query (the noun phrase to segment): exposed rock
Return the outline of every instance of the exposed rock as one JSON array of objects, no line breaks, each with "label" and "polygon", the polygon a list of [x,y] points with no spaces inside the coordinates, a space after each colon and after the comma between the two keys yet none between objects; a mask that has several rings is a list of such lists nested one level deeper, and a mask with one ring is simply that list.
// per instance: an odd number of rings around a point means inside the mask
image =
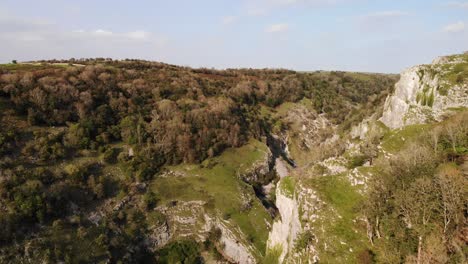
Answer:
[{"label": "exposed rock", "polygon": [[203,205],[206,203],[203,201],[190,201],[186,202],[180,201],[176,205],[170,206],[160,206],[156,209],[167,217],[167,224],[169,227],[169,232],[172,236],[176,238],[185,237],[205,237],[205,231],[199,227],[204,225],[204,210]]},{"label": "exposed rock", "polygon": [[354,170],[349,171],[347,175],[350,182],[352,186],[358,186],[360,185],[364,187],[362,188],[366,188],[367,186],[368,177],[359,172],[360,171],[356,168],[352,169]]},{"label": "exposed rock", "polygon": [[355,139],[366,140],[371,132],[376,132],[378,133],[383,132],[383,128],[377,125],[377,121],[378,117],[375,113],[373,115],[365,119],[357,125],[351,128],[350,135],[352,139]]},{"label": "exposed rock", "polygon": [[223,256],[226,259],[231,263],[248,264],[255,264],[256,261],[251,252],[255,251],[254,250],[253,246],[245,242],[245,238],[243,237],[236,236],[235,233],[242,234],[242,232],[237,228],[232,227],[228,221],[224,221],[218,218],[212,218],[206,214],[204,215],[205,223],[204,228],[205,232],[209,232],[213,227],[219,228],[221,231],[221,236],[218,242],[217,249]]},{"label": "exposed rock", "polygon": [[259,183],[262,184],[267,184],[273,179],[274,175],[270,173],[270,166],[273,162],[273,156],[270,150],[265,152],[263,157],[252,165],[252,166],[243,172],[239,172],[239,176],[242,180],[251,184]]},{"label": "exposed rock", "polygon": [[221,220],[216,217],[210,217],[205,211],[203,207],[204,201],[193,201],[183,202],[179,201],[176,206],[161,206],[156,209],[167,216],[167,221],[160,225],[152,229],[152,233],[147,243],[154,250],[162,247],[172,240],[189,237],[194,238],[200,242],[204,241],[212,228],[216,227],[220,229],[222,233],[219,243],[218,249],[222,255],[232,263],[251,264],[257,263],[252,253],[256,249],[248,243],[243,234],[238,228],[231,226],[229,222]]},{"label": "exposed rock", "polygon": [[334,175],[342,173],[347,171],[346,164],[346,159],[342,157],[332,157],[319,162],[318,163],[318,164],[326,168],[327,170],[324,175]]},{"label": "exposed rock", "polygon": [[279,260],[281,264],[288,252],[292,252],[295,240],[302,229],[301,224],[299,217],[299,205],[295,195],[292,198],[282,192],[281,187],[281,180],[277,189],[276,190],[276,207],[278,208],[281,218],[273,223],[273,226],[269,236],[267,244],[267,248],[274,248],[279,246],[282,250]]},{"label": "exposed rock", "polygon": [[102,214],[101,213],[96,211],[97,212],[93,212],[88,216],[88,220],[95,225],[98,226],[100,221],[101,221],[102,217]]},{"label": "exposed rock", "polygon": [[256,263],[255,259],[250,252],[250,250],[245,244],[238,240],[232,231],[228,228],[220,221],[218,221],[217,227],[221,229],[222,235],[219,242],[223,245],[222,251],[227,258],[234,263],[245,264],[252,264]]},{"label": "exposed rock", "polygon": [[147,246],[153,249],[157,249],[162,247],[166,245],[170,240],[171,239],[171,235],[169,227],[166,221],[164,223],[154,228],[152,232],[147,241]]},{"label": "exposed rock", "polygon": [[284,177],[288,176],[289,172],[288,171],[287,165],[285,163],[282,158],[277,158],[275,162],[275,170],[277,174],[280,178],[284,178]]},{"label": "exposed rock", "polygon": [[333,131],[337,127],[327,119],[325,114],[319,114],[303,105],[297,105],[289,111],[287,116],[286,121],[290,123],[295,127],[297,127],[297,137],[302,140],[301,147],[306,149],[310,149],[316,146],[322,142],[327,138],[331,131]]},{"label": "exposed rock", "polygon": [[450,84],[444,77],[447,73],[451,71],[454,64],[459,63],[458,59],[450,59],[447,57],[437,58],[431,65],[422,65],[413,67],[408,69],[401,74],[400,81],[396,84],[394,93],[387,98],[384,107],[384,111],[380,120],[388,127],[394,129],[407,125],[425,123],[433,121],[441,121],[444,116],[449,112],[450,108],[468,107],[468,84],[464,83],[460,84]]},{"label": "exposed rock", "polygon": [[365,119],[364,121],[353,127],[352,128],[350,134],[353,139],[358,138],[362,140],[365,138],[369,130],[369,121],[368,123]]}]

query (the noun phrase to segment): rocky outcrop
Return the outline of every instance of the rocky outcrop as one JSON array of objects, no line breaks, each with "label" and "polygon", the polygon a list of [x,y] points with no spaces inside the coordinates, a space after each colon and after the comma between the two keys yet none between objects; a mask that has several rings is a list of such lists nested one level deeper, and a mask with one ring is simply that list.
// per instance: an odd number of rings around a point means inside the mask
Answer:
[{"label": "rocky outcrop", "polygon": [[283,191],[281,187],[281,181],[280,181],[276,190],[276,206],[278,209],[280,215],[280,219],[274,222],[271,232],[270,232],[267,244],[267,248],[272,249],[278,247],[282,249],[279,259],[279,263],[282,263],[288,253],[291,252],[294,246],[294,242],[298,235],[302,231],[299,215],[299,205],[295,195],[290,196]]},{"label": "rocky outcrop", "polygon": [[250,252],[252,251],[245,244],[240,242],[236,237],[232,231],[228,228],[220,221],[218,221],[217,227],[221,229],[222,235],[220,239],[220,242],[222,246],[221,250],[227,259],[234,263],[247,264],[253,264],[257,262]]},{"label": "rocky outcrop", "polygon": [[263,184],[267,184],[274,178],[274,174],[270,173],[271,171],[271,166],[274,162],[274,158],[270,150],[267,150],[264,154],[262,158],[255,162],[251,167],[244,171],[239,173],[239,178],[246,182],[250,184],[254,184],[258,183]]},{"label": "rocky outcrop", "polygon": [[170,240],[171,238],[171,234],[167,222],[165,222],[160,225],[153,228],[152,233],[147,240],[147,245],[149,248],[156,249],[160,248],[167,244]]},{"label": "rocky outcrop", "polygon": [[248,264],[255,264],[256,260],[252,253],[255,250],[253,246],[246,242],[244,237],[241,232],[239,228],[234,228],[229,221],[222,220],[217,217],[211,217],[205,213],[204,218],[205,224],[202,229],[208,232],[214,228],[218,228],[221,232],[221,236],[216,244],[216,247],[218,251],[225,259],[231,263]]},{"label": "rocky outcrop", "polygon": [[396,84],[394,93],[387,98],[384,107],[384,111],[380,120],[388,127],[394,129],[407,125],[425,123],[433,121],[441,121],[444,116],[449,112],[451,108],[468,107],[468,83],[453,82],[454,71],[458,63],[463,62],[463,57],[443,57],[436,60],[430,65],[422,65],[413,67],[408,69],[402,73],[399,82]]},{"label": "rocky outcrop", "polygon": [[221,231],[221,236],[218,242],[217,250],[231,263],[250,264],[256,263],[256,260],[252,253],[256,249],[247,242],[244,235],[239,228],[234,226],[228,221],[221,220],[217,217],[210,217],[205,211],[203,207],[204,202],[200,201],[195,201],[183,202],[179,201],[177,204],[169,206],[161,206],[156,209],[165,215],[167,220],[156,226],[150,227],[151,233],[146,242],[147,246],[152,250],[156,250],[164,246],[171,241],[183,238],[193,238],[202,243],[207,237],[212,228],[219,228]]}]

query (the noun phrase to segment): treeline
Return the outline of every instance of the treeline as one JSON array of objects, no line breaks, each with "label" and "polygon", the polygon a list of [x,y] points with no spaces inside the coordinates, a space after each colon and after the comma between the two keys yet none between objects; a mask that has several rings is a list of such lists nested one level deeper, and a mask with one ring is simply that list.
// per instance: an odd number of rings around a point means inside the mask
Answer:
[{"label": "treeline", "polygon": [[368,223],[368,235],[371,242],[375,244],[378,263],[466,263],[467,238],[466,234],[468,197],[468,113],[465,111],[445,121],[419,137],[390,159],[389,163],[383,165],[385,172],[375,177],[371,186],[370,197],[363,210]]},{"label": "treeline", "polygon": [[[46,126],[66,126],[67,130],[64,143],[77,148],[94,149],[114,141],[125,141],[131,144],[148,145],[163,158],[162,163],[196,162],[219,153],[228,147],[236,147],[245,143],[249,136],[259,137],[264,134],[265,124],[258,112],[261,104],[274,107],[286,102],[295,102],[305,97],[311,98],[318,113],[327,113],[328,117],[338,123],[342,122],[357,105],[367,102],[370,97],[391,89],[395,81],[395,76],[355,74],[336,72],[299,73],[286,70],[257,70],[247,69],[222,71],[207,69],[193,69],[152,62],[130,60],[118,61],[101,59],[93,60],[48,61],[39,66],[26,64],[18,68],[0,67],[0,95],[12,102],[17,114],[26,115],[29,125]],[[83,66],[56,65],[56,63],[82,63]]]}]

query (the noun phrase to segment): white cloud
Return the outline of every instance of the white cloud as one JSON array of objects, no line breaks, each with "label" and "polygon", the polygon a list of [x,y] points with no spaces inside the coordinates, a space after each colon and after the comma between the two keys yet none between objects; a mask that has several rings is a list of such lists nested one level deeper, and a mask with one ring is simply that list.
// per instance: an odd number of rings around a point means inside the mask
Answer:
[{"label": "white cloud", "polygon": [[465,23],[461,21],[451,24],[448,25],[443,28],[443,31],[446,32],[453,33],[457,33],[465,30]]},{"label": "white cloud", "polygon": [[231,24],[235,22],[238,18],[239,17],[233,16],[225,16],[224,18],[223,16],[222,23],[225,25]]},{"label": "white cloud", "polygon": [[60,26],[40,19],[27,19],[19,17],[7,16],[0,16],[0,49],[6,52],[0,53],[0,61],[11,61],[12,59],[25,60],[79,57],[105,57],[124,58],[128,57],[139,58],[155,58],[163,53],[162,49],[169,49],[167,38],[147,31],[139,30],[124,32],[117,32],[106,29],[99,28],[90,30],[79,28],[75,30],[67,30]]},{"label": "white cloud", "polygon": [[118,33],[106,30],[100,29],[99,29],[92,31],[88,31],[81,29],[72,31],[73,34],[78,37],[87,38],[107,38],[111,37],[115,40],[140,40],[138,41],[146,40],[150,40],[152,35],[150,32],[141,30],[132,31],[130,32]]},{"label": "white cloud", "polygon": [[446,4],[446,5],[450,7],[459,8],[468,9],[468,2],[461,2],[457,1],[453,1]]},{"label": "white cloud", "polygon": [[289,27],[288,24],[284,24],[285,23],[281,24],[275,24],[268,27],[265,31],[268,33],[275,33],[287,31]]},{"label": "white cloud", "polygon": [[113,35],[113,32],[101,29],[98,29],[93,32],[93,33],[97,35],[105,36],[109,36]]},{"label": "white cloud", "polygon": [[127,36],[129,38],[137,40],[146,40],[150,38],[151,37],[151,33],[146,31],[140,30],[136,30],[138,31],[129,32],[124,35]]}]

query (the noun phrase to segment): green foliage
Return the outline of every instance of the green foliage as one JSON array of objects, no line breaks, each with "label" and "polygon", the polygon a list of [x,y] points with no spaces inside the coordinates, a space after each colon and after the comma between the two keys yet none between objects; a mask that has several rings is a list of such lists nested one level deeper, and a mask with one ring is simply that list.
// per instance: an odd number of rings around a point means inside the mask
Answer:
[{"label": "green foliage", "polygon": [[282,253],[282,249],[281,245],[277,245],[272,248],[267,249],[267,252],[262,262],[260,263],[267,264],[279,264],[279,259]]},{"label": "green foliage", "polygon": [[313,242],[314,236],[310,231],[305,231],[298,235],[298,237],[296,238],[294,247],[295,251],[299,252],[308,248],[309,245]]},{"label": "green foliage", "polygon": [[147,210],[152,210],[157,204],[159,200],[157,196],[154,192],[150,191],[146,192],[143,198],[143,201],[145,206]]},{"label": "green foliage", "polygon": [[[462,223],[465,218],[463,200],[466,196],[467,184],[462,176],[460,158],[465,152],[457,152],[468,143],[467,124],[468,113],[464,111],[439,124],[426,126],[425,133],[412,134],[411,140],[398,149],[390,160],[389,165],[384,171],[389,171],[377,175],[373,180],[369,194],[369,200],[363,205],[363,212],[369,222],[376,246],[376,261],[383,261],[388,260],[391,254],[396,262],[407,260],[415,261],[418,255],[428,263],[455,263],[463,257],[463,243],[455,238],[462,230]],[[389,241],[382,237],[393,237]],[[461,250],[451,250],[452,246]]]},{"label": "green foliage", "polygon": [[279,187],[284,195],[289,196],[287,197],[293,198],[295,194],[295,185],[296,183],[294,178],[292,177],[283,177],[279,183]]},{"label": "green foliage", "polygon": [[200,254],[200,247],[195,241],[191,240],[186,240],[184,241],[177,241],[169,244],[162,249],[156,252],[157,263],[166,264],[180,263],[183,264],[200,264],[204,262]]},{"label": "green foliage", "polygon": [[117,162],[117,157],[120,152],[120,150],[116,148],[110,147],[112,148],[107,149],[103,154],[103,159],[106,163],[113,164]]},{"label": "green foliage", "polygon": [[364,155],[355,155],[357,156],[353,156],[349,159],[348,166],[349,169],[354,169],[354,168],[362,166],[366,162],[368,158]]}]

